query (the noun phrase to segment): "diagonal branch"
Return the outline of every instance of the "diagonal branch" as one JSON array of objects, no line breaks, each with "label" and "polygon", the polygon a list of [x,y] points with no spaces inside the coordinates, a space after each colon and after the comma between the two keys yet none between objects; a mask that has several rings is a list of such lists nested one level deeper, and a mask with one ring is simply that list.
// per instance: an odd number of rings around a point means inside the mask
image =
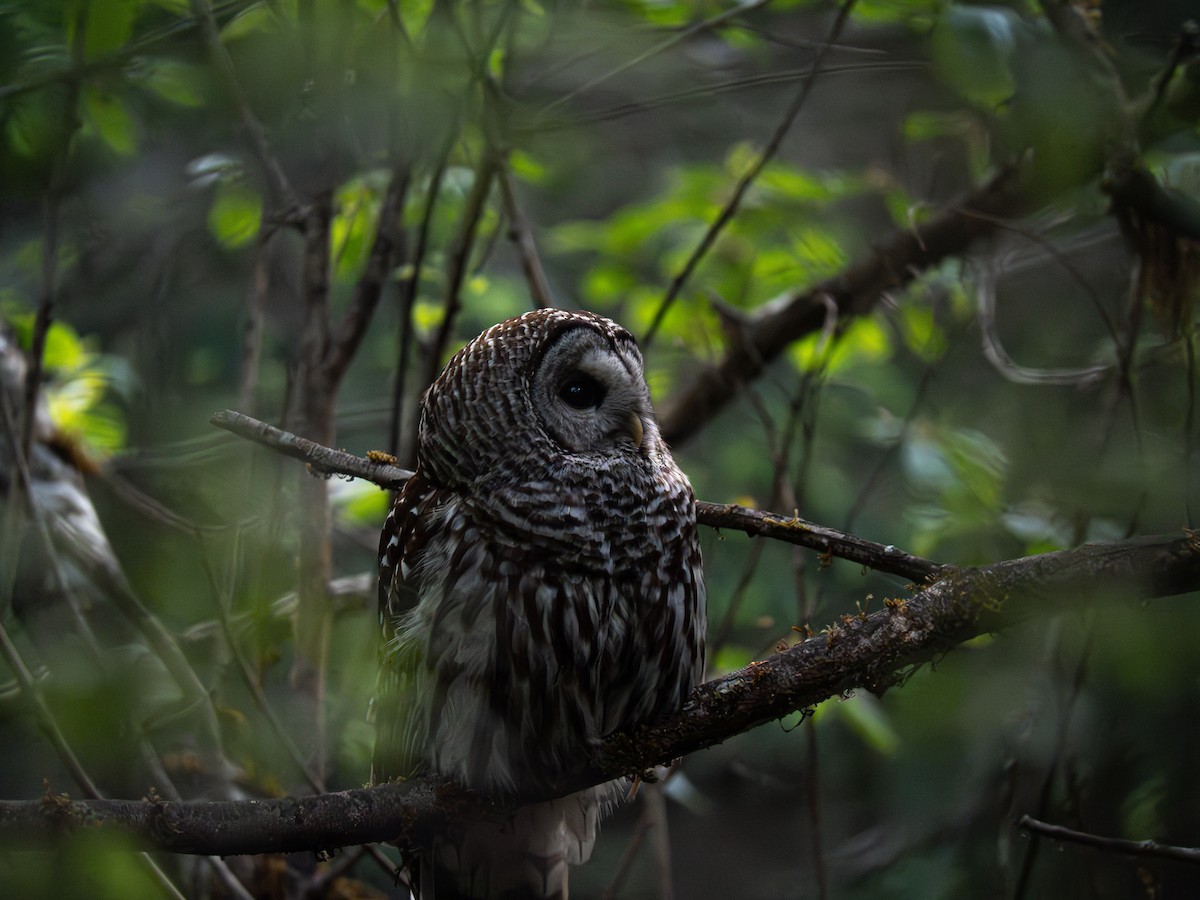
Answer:
[{"label": "diagonal branch", "polygon": [[249,144],[266,179],[274,202],[283,206],[291,213],[300,208],[300,199],[290,182],[280,161],[271,148],[266,129],[255,113],[240,83],[232,60],[220,37],[220,32],[210,0],[191,0],[192,14],[199,24],[203,41],[214,65],[224,82],[237,110]]},{"label": "diagonal branch", "polygon": [[405,165],[398,165],[392,171],[378,218],[375,236],[365,266],[357,281],[349,307],[333,334],[325,363],[326,375],[333,384],[338,384],[355,355],[370,323],[397,258],[402,258],[405,235],[402,223],[403,212],[411,179],[411,169]]},{"label": "diagonal branch", "polygon": [[[1200,590],[1200,534],[1188,531],[1182,536],[1159,536],[1093,545],[951,572],[910,599],[892,599],[877,613],[852,616],[787,650],[697,687],[682,710],[666,721],[628,733],[609,735],[575,770],[564,773],[545,795],[558,796],[611,778],[634,773],[724,741],[761,724],[862,688],[878,694],[904,682],[920,665],[940,657],[963,641],[1026,620],[1108,600],[1135,602]],[[156,801],[73,801],[59,794],[32,801],[0,801],[0,839],[10,850],[43,845],[63,833],[82,830],[126,835],[137,845],[179,853],[224,855],[325,850],[377,840],[403,840],[420,846],[462,817],[503,816],[506,805],[474,796],[462,788],[425,779],[307,797],[257,801],[175,803]]]},{"label": "diagonal branch", "polygon": [[707,425],[745,384],[753,380],[795,340],[822,329],[832,308],[842,318],[870,313],[885,293],[909,283],[921,272],[967,249],[976,240],[997,230],[996,218],[1017,215],[1026,204],[1015,168],[1005,168],[983,186],[927,222],[910,230],[897,231],[838,275],[778,303],[769,304],[747,318],[722,362],[700,371],[683,393],[665,404],[660,417],[663,435],[669,444],[676,447]]}]

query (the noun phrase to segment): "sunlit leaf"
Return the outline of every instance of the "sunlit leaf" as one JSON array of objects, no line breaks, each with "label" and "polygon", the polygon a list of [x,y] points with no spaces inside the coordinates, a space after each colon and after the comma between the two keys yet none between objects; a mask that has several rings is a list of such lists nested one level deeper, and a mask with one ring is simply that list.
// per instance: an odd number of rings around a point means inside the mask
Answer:
[{"label": "sunlit leaf", "polygon": [[414,325],[419,331],[430,332],[437,328],[444,319],[445,309],[441,302],[419,300],[413,305],[412,320]]},{"label": "sunlit leaf", "polygon": [[87,6],[85,40],[84,45],[86,58],[92,59],[122,47],[131,38],[134,21],[141,5],[140,0],[89,0]]},{"label": "sunlit leaf", "polygon": [[[80,336],[67,323],[60,321],[52,321],[46,334],[43,355],[43,365],[48,371],[63,370],[73,370],[85,365],[92,355],[86,348]],[[32,316],[27,320],[32,326]]]},{"label": "sunlit leaf", "polygon": [[88,88],[84,94],[89,123],[107,146],[120,155],[131,155],[136,149],[136,129],[134,123],[125,106],[119,99]]},{"label": "sunlit leaf", "polygon": [[949,345],[946,335],[937,322],[933,309],[915,302],[910,302],[901,306],[899,320],[904,336],[905,343],[913,353],[926,362],[934,362],[945,353]]},{"label": "sunlit leaf", "polygon": [[264,1],[253,3],[235,14],[222,28],[220,34],[223,41],[228,42],[233,42],[259,32],[270,32],[275,30],[276,24],[276,15],[271,5]]},{"label": "sunlit leaf", "polygon": [[344,526],[375,527],[386,517],[391,500],[390,495],[369,482],[356,479],[352,481],[339,481],[334,483],[331,489],[331,503],[338,522]]},{"label": "sunlit leaf", "polygon": [[508,161],[510,169],[516,177],[530,184],[538,184],[545,181],[547,174],[547,167],[529,153],[522,151],[515,151],[509,154]]},{"label": "sunlit leaf", "polygon": [[259,230],[262,212],[262,197],[240,182],[223,180],[218,186],[208,216],[209,228],[218,241],[228,248],[241,247],[253,240]]},{"label": "sunlit leaf", "polygon": [[877,698],[868,693],[860,691],[840,702],[822,704],[817,711],[818,719],[833,715],[844,724],[868,746],[881,755],[888,756],[896,752],[900,742],[900,738],[883,706]]}]

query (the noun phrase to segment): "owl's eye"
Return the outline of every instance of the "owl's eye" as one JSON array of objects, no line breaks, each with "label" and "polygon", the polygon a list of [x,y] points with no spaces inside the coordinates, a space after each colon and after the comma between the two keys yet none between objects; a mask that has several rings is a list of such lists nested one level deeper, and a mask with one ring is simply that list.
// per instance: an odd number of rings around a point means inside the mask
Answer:
[{"label": "owl's eye", "polygon": [[598,380],[588,374],[577,372],[567,378],[558,389],[558,397],[569,406],[577,410],[583,410],[600,406],[604,400],[606,389]]}]

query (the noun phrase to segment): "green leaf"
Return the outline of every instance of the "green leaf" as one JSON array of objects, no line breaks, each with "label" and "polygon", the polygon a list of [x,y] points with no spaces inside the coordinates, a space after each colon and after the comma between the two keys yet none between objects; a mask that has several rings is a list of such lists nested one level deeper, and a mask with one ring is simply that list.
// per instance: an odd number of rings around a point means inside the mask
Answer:
[{"label": "green leaf", "polygon": [[86,17],[84,49],[86,59],[92,60],[118,49],[126,44],[132,35],[134,21],[141,5],[140,0],[89,0],[86,9]]},{"label": "green leaf", "polygon": [[876,25],[898,23],[903,23],[924,32],[935,19],[943,4],[943,0],[859,0],[853,6],[851,14],[854,19]]},{"label": "green leaf", "polygon": [[132,155],[136,149],[136,129],[133,120],[120,100],[89,88],[84,91],[85,106],[91,128],[111,150],[122,156]]},{"label": "green leaf", "polygon": [[826,703],[817,708],[818,719],[833,714],[867,745],[881,755],[890,756],[897,750],[900,742],[899,735],[891,724],[886,712],[879,700],[869,693],[859,692],[839,703]]},{"label": "green leaf", "polygon": [[948,348],[949,342],[943,330],[938,324],[933,310],[927,306],[911,303],[907,303],[901,307],[899,320],[906,345],[915,355],[923,361],[932,363],[941,358]]},{"label": "green leaf", "polygon": [[348,280],[356,277],[367,257],[373,236],[386,185],[386,172],[367,172],[362,177],[351,180],[338,191],[331,228],[331,239],[335,254],[335,274],[340,278]]},{"label": "green leaf", "polygon": [[509,167],[514,176],[529,184],[540,184],[545,182],[548,172],[547,167],[527,152],[516,150],[510,153],[508,160]]},{"label": "green leaf", "polygon": [[221,244],[231,249],[243,246],[253,240],[260,228],[262,212],[262,197],[238,181],[223,181],[218,184],[215,197],[208,215],[208,224],[211,232]]},{"label": "green leaf", "polygon": [[953,6],[942,18],[932,34],[932,54],[935,65],[944,82],[970,102],[986,110],[993,110],[1013,95],[1015,83],[1010,65],[1017,47],[1017,36],[1014,17],[1008,11],[991,7],[973,7]]},{"label": "green leaf", "polygon": [[169,102],[185,107],[200,107],[205,101],[200,70],[192,66],[173,60],[161,59],[152,63],[143,83],[146,88]]},{"label": "green leaf", "polygon": [[352,481],[331,481],[331,504],[339,524],[350,526],[369,526],[378,527],[378,523],[386,517],[390,501],[390,495],[372,483],[356,479]]},{"label": "green leaf", "polygon": [[260,32],[272,32],[276,30],[277,22],[276,14],[269,4],[265,2],[258,2],[251,5],[237,13],[221,30],[220,34],[222,41],[227,43],[234,42]]}]

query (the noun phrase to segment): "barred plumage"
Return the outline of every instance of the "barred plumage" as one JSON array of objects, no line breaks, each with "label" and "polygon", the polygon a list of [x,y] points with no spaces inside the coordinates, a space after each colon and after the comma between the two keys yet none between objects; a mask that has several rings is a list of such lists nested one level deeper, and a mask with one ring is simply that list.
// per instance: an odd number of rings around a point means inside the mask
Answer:
[{"label": "barred plumage", "polygon": [[[692,491],[658,434],[636,342],[625,329],[596,314],[541,309],[491,327],[454,356],[423,399],[416,473],[403,488],[381,534],[379,594],[385,644],[376,717],[375,780],[437,772],[484,791],[516,797],[544,788],[589,745],[612,731],[654,720],[677,709],[702,674],[705,601]],[[602,809],[617,793],[615,783],[521,809],[511,823],[473,825],[461,839],[445,840],[419,863],[422,897],[566,897],[566,866],[587,860]]]}]

